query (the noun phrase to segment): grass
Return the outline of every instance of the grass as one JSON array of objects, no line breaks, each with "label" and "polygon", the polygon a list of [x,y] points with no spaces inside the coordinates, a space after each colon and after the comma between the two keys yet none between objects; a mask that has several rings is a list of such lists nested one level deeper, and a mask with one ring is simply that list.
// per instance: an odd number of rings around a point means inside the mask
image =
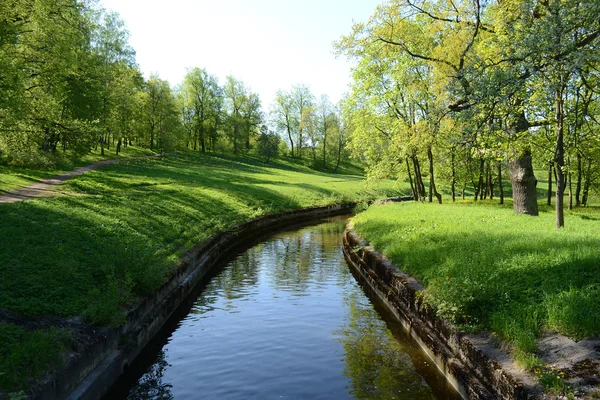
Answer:
[{"label": "grass", "polygon": [[[178,260],[185,250],[236,224],[261,215],[305,207],[364,200],[407,193],[409,189],[389,180],[374,188],[365,188],[362,176],[318,173],[290,159],[284,159],[268,165],[255,158],[235,158],[188,151],[161,158],[136,159],[106,166],[75,178],[63,184],[61,190],[69,192],[70,196],[0,205],[0,275],[0,309],[28,317],[56,316],[68,318],[78,315],[91,324],[118,325],[124,321],[124,309],[139,297],[151,293],[164,282],[177,265]],[[5,390],[19,390],[25,388],[30,380],[26,364],[19,365],[18,358],[9,358],[17,360],[8,366],[0,363],[0,385]],[[11,353],[8,342],[0,341],[0,352]],[[8,381],[2,378],[8,371],[21,378]],[[52,340],[53,333],[47,330],[42,341]]]},{"label": "grass", "polygon": [[115,154],[112,147],[110,151],[105,149],[105,155],[102,156],[99,149],[92,151],[82,158],[76,161],[62,161],[53,167],[41,169],[0,165],[0,194],[12,191],[25,186],[38,182],[43,179],[52,177],[56,175],[61,174],[79,167],[107,159],[118,158],[127,158],[145,156],[155,154],[147,149],[133,146],[124,147],[118,157]]},{"label": "grass", "polygon": [[[0,369],[0,388],[19,388],[24,381],[37,379],[44,375],[50,366],[59,366],[62,362],[62,352],[70,345],[70,337],[67,331],[53,328],[45,329],[27,330],[13,324],[0,323]],[[26,366],[26,370],[15,368],[15,365]]]},{"label": "grass", "polygon": [[598,228],[600,209],[591,207],[571,212],[566,211],[566,227],[558,232],[555,228],[553,209],[540,205],[540,217],[515,215],[510,206],[499,206],[490,202],[466,203],[440,205],[407,203],[372,207],[354,218],[356,231],[403,270],[421,281],[427,288],[427,300],[436,307],[441,315],[471,331],[492,330],[501,338],[511,342],[525,357],[536,351],[535,340],[543,328],[549,328],[576,339],[600,334],[600,235]]}]

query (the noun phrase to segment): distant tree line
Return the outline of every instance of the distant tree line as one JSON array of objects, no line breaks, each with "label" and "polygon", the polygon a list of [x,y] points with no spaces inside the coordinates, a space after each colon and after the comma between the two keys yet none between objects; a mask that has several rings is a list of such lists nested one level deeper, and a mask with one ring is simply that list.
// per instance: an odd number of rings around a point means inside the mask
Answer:
[{"label": "distant tree line", "polygon": [[409,179],[416,199],[443,201],[438,185],[448,187],[452,200],[471,189],[475,200],[498,195],[503,202],[502,184],[509,169],[515,212],[534,215],[538,213],[534,167],[547,171],[549,202],[554,188],[557,227],[564,226],[563,203],[566,199],[569,208],[587,204],[590,190],[600,184],[600,2],[593,0],[391,0],[378,7],[368,23],[355,25],[351,33],[336,44],[338,51],[355,60],[352,89],[344,104],[344,114],[350,129],[350,149],[366,162],[370,176],[400,175]]},{"label": "distant tree line", "polygon": [[229,75],[221,86],[216,77],[200,67],[189,69],[182,83],[174,87],[154,74],[145,80],[136,64],[134,51],[128,43],[129,34],[118,14],[105,11],[92,0],[8,0],[0,4],[0,136],[0,162],[25,165],[48,166],[60,160],[78,158],[92,150],[117,152],[132,144],[158,151],[188,148],[200,151],[228,151],[236,154],[252,152],[262,155],[266,161],[282,153],[298,158],[311,157],[313,164],[325,168],[337,168],[344,156],[345,128],[338,111],[324,95],[317,101],[307,86],[294,86],[290,92],[279,92],[269,114],[264,114],[260,97],[238,79]]}]

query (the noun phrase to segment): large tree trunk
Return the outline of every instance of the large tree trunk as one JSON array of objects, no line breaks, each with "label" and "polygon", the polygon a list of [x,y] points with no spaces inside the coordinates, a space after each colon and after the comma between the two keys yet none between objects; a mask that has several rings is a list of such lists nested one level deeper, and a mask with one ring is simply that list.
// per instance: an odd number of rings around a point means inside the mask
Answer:
[{"label": "large tree trunk", "polygon": [[538,216],[538,209],[536,191],[537,180],[534,175],[532,164],[531,154],[527,151],[514,159],[509,163],[513,193],[513,204],[514,212],[518,214],[525,214],[534,216]]}]

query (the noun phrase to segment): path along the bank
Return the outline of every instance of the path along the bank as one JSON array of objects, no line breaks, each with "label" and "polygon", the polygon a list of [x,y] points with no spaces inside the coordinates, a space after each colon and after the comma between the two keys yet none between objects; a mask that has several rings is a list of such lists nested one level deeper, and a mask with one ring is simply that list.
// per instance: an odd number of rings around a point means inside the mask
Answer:
[{"label": "path along the bank", "polygon": [[102,166],[121,161],[135,159],[161,156],[161,154],[128,158],[119,158],[103,160],[83,167],[78,168],[72,171],[49,178],[44,179],[38,182],[16,190],[0,195],[0,204],[7,203],[11,203],[39,198],[57,197],[62,194],[54,190],[56,186],[72,178],[83,174],[89,171],[94,170]]}]

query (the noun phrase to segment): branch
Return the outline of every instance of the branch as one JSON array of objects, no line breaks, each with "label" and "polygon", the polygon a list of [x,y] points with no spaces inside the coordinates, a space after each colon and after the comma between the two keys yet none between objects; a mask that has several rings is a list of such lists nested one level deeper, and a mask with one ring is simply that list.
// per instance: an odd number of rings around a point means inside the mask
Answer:
[{"label": "branch", "polygon": [[412,52],[408,48],[405,44],[382,38],[383,37],[379,37],[375,40],[381,41],[385,43],[401,47],[411,57],[420,59],[428,61],[436,62],[444,64],[452,68],[455,72],[459,73],[460,69],[448,61],[447,60],[431,57],[426,56]]},{"label": "branch", "polygon": [[[437,16],[426,10],[414,4],[409,0],[407,0],[407,4],[418,11],[420,13],[426,15],[432,19],[444,22],[459,24],[464,24],[471,27],[477,27],[478,24],[478,28],[487,32],[494,33],[496,32],[492,28],[482,25],[478,22],[474,23],[470,21],[461,21],[457,18],[455,19],[445,18]],[[457,7],[453,4],[454,9],[458,13]]]}]

